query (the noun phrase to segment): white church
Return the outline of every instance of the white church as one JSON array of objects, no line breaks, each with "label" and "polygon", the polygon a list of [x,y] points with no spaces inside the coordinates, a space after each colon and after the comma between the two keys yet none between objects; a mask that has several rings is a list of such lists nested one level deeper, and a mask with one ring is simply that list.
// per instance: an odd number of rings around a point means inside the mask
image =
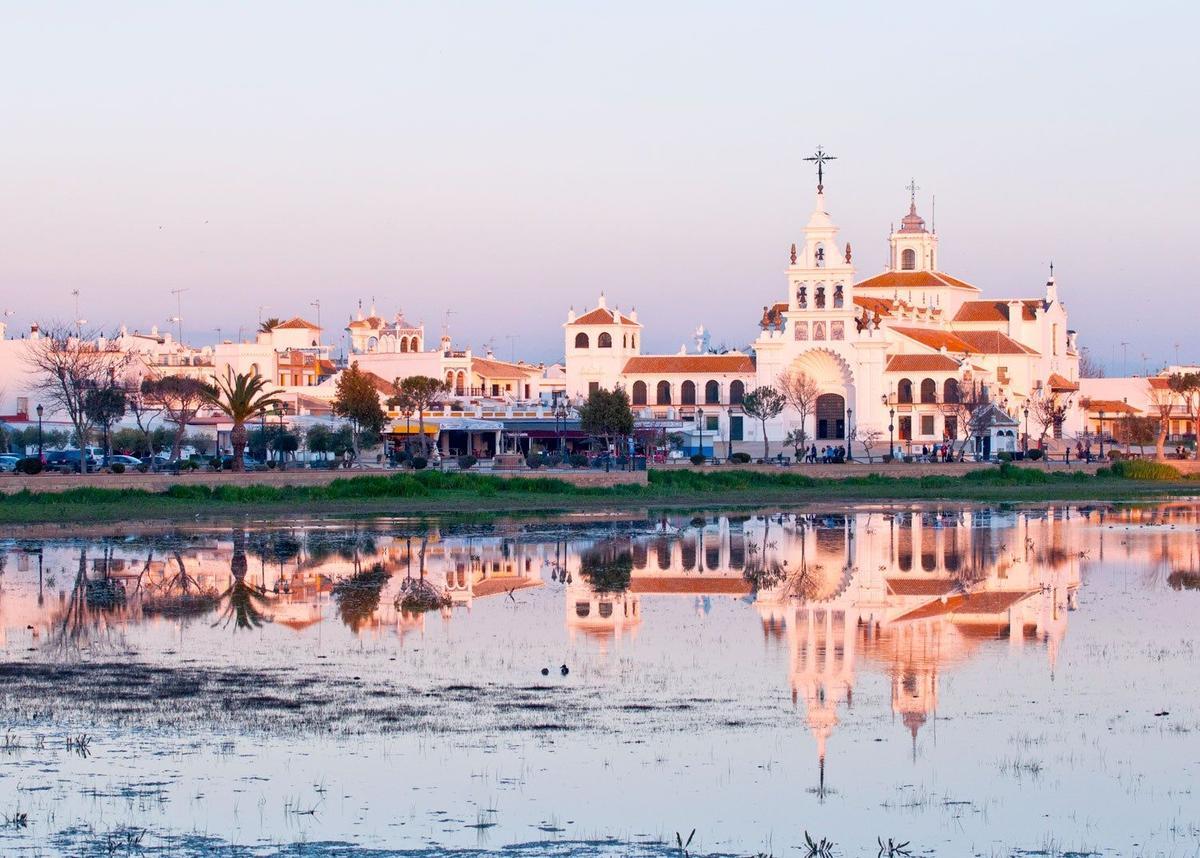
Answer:
[{"label": "white church", "polygon": [[[819,395],[804,429],[815,445],[849,445],[857,456],[863,437],[878,431],[884,448],[892,437],[899,451],[961,439],[960,390],[985,389],[1002,422],[1007,414],[1009,427],[991,440],[991,452],[1018,448],[1024,409],[1040,396],[1069,396],[1078,390],[1079,354],[1052,272],[1041,295],[985,298],[978,287],[939,269],[938,238],[917,212],[914,192],[908,213],[889,237],[889,263],[882,273],[859,280],[849,243],[841,243],[820,181],[813,210],[799,242],[792,245],[783,299],[763,307],[759,333],[747,352],[712,353],[702,346],[694,353],[643,355],[643,327],[635,311],[623,312],[601,297],[596,307],[580,314],[570,311],[564,324],[567,395],[581,399],[594,389],[621,386],[629,393],[636,414],[642,421],[679,421],[707,434],[702,445],[718,456],[739,449],[761,454],[761,427],[740,410],[743,395],[757,386],[776,386],[784,372],[805,373],[818,385]],[[766,427],[775,453],[786,434],[799,426],[799,413],[790,407]]]}]

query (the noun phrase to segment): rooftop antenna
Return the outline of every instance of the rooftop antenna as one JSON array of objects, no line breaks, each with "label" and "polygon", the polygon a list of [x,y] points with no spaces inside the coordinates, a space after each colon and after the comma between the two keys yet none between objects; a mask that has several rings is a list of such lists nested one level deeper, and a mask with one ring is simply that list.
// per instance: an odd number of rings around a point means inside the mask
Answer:
[{"label": "rooftop antenna", "polygon": [[77,337],[81,337],[81,333],[82,325],[87,322],[80,317],[79,303],[80,291],[77,289],[73,289],[71,293],[74,297],[75,317],[75,322],[77,330]]},{"label": "rooftop antenna", "polygon": [[1121,341],[1120,344],[1122,348],[1122,375],[1128,377],[1127,366],[1127,348],[1129,344],[1127,341]]},{"label": "rooftop antenna", "polygon": [[317,319],[318,337],[317,344],[319,349],[321,345],[322,334],[321,333],[321,301],[318,299],[310,303],[310,306],[316,307]]},{"label": "rooftop antenna", "polygon": [[932,195],[931,202],[931,233],[936,235],[936,195]]},{"label": "rooftop antenna", "polygon": [[516,335],[510,334],[505,336],[508,339],[510,347],[510,361],[515,364],[515,341],[520,338]]},{"label": "rooftop antenna", "polygon": [[182,344],[182,326],[181,303],[181,294],[187,290],[187,288],[181,288],[170,290],[177,300],[177,312],[175,316],[167,321],[174,321],[177,325],[177,343]]}]

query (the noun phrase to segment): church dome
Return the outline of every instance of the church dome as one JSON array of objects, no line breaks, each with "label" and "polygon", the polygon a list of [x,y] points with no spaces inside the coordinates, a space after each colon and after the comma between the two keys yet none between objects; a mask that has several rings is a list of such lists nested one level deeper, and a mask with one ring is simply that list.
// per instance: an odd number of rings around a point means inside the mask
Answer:
[{"label": "church dome", "polygon": [[910,205],[910,212],[902,218],[900,232],[905,233],[922,233],[926,232],[925,221],[916,213],[915,202]]}]

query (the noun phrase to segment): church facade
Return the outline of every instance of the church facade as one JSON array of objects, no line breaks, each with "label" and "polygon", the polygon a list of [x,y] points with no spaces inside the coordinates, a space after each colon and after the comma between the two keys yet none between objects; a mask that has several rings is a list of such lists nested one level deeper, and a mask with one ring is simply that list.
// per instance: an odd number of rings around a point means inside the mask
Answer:
[{"label": "church facade", "polygon": [[[938,238],[917,211],[914,195],[908,212],[889,236],[888,264],[881,274],[859,279],[850,244],[841,242],[828,210],[823,185],[818,185],[814,207],[799,242],[791,246],[782,299],[763,306],[758,335],[746,352],[713,353],[701,347],[694,353],[651,355],[642,353],[643,327],[635,314],[609,307],[603,295],[596,307],[578,315],[571,310],[564,325],[568,395],[582,400],[594,388],[624,387],[641,420],[678,420],[710,435],[700,443],[718,455],[742,448],[761,453],[763,429],[741,412],[742,397],[758,386],[780,387],[783,377],[804,375],[816,386],[816,396],[803,422],[806,437],[818,446],[852,446],[857,456],[865,438],[883,452],[891,437],[901,451],[963,439],[966,433],[962,403],[985,391],[989,400],[1015,419],[1042,397],[1070,397],[1078,390],[1079,352],[1052,274],[1039,295],[991,298],[971,283],[940,270]],[[769,441],[775,445],[802,424],[798,409],[790,407],[765,427]]]}]

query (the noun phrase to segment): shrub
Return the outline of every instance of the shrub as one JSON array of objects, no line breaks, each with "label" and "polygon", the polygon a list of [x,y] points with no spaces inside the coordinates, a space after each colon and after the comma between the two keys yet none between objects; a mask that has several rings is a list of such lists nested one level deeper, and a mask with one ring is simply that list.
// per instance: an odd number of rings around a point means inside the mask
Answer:
[{"label": "shrub", "polygon": [[24,474],[33,475],[41,473],[44,468],[42,461],[36,457],[27,457],[18,461],[15,467],[16,471]]},{"label": "shrub", "polygon": [[543,456],[539,454],[534,454],[527,456],[526,461],[527,466],[532,469],[540,468],[546,462]]},{"label": "shrub", "polygon": [[1122,451],[1113,449],[1107,453],[1107,458],[1111,461],[1116,462],[1125,460],[1126,456]]},{"label": "shrub", "polygon": [[696,453],[689,458],[693,465],[700,466],[704,464],[707,460],[707,458],[704,454],[700,453]]},{"label": "shrub", "polygon": [[113,474],[121,474],[125,473],[126,467],[123,463],[117,462],[111,465],[110,469]]},{"label": "shrub", "polygon": [[1038,461],[1042,459],[1044,454],[1043,450],[1036,448],[1027,451],[1026,456],[1031,461]]},{"label": "shrub", "polygon": [[1013,459],[1013,454],[1006,451],[1002,451],[997,454],[997,458],[1000,462],[1005,463],[1010,463]]},{"label": "shrub", "polygon": [[425,469],[428,463],[427,459],[422,456],[414,456],[411,461],[412,467],[415,470],[421,470]]},{"label": "shrub", "polygon": [[1158,462],[1135,460],[1113,462],[1110,469],[1114,476],[1127,479],[1159,481],[1168,480],[1177,480],[1182,478],[1181,472],[1175,467]]},{"label": "shrub", "polygon": [[460,455],[457,460],[458,466],[460,470],[465,471],[469,470],[477,464],[477,457],[467,454],[465,455]]},{"label": "shrub", "polygon": [[580,453],[571,453],[568,458],[568,462],[572,468],[586,468],[588,465],[587,455]]},{"label": "shrub", "polygon": [[729,456],[730,461],[741,464],[747,464],[751,462],[752,458],[750,454],[745,452],[735,452]]},{"label": "shrub", "polygon": [[220,471],[222,468],[222,461],[220,457],[215,457],[208,461],[208,466],[211,470],[216,471]]}]

